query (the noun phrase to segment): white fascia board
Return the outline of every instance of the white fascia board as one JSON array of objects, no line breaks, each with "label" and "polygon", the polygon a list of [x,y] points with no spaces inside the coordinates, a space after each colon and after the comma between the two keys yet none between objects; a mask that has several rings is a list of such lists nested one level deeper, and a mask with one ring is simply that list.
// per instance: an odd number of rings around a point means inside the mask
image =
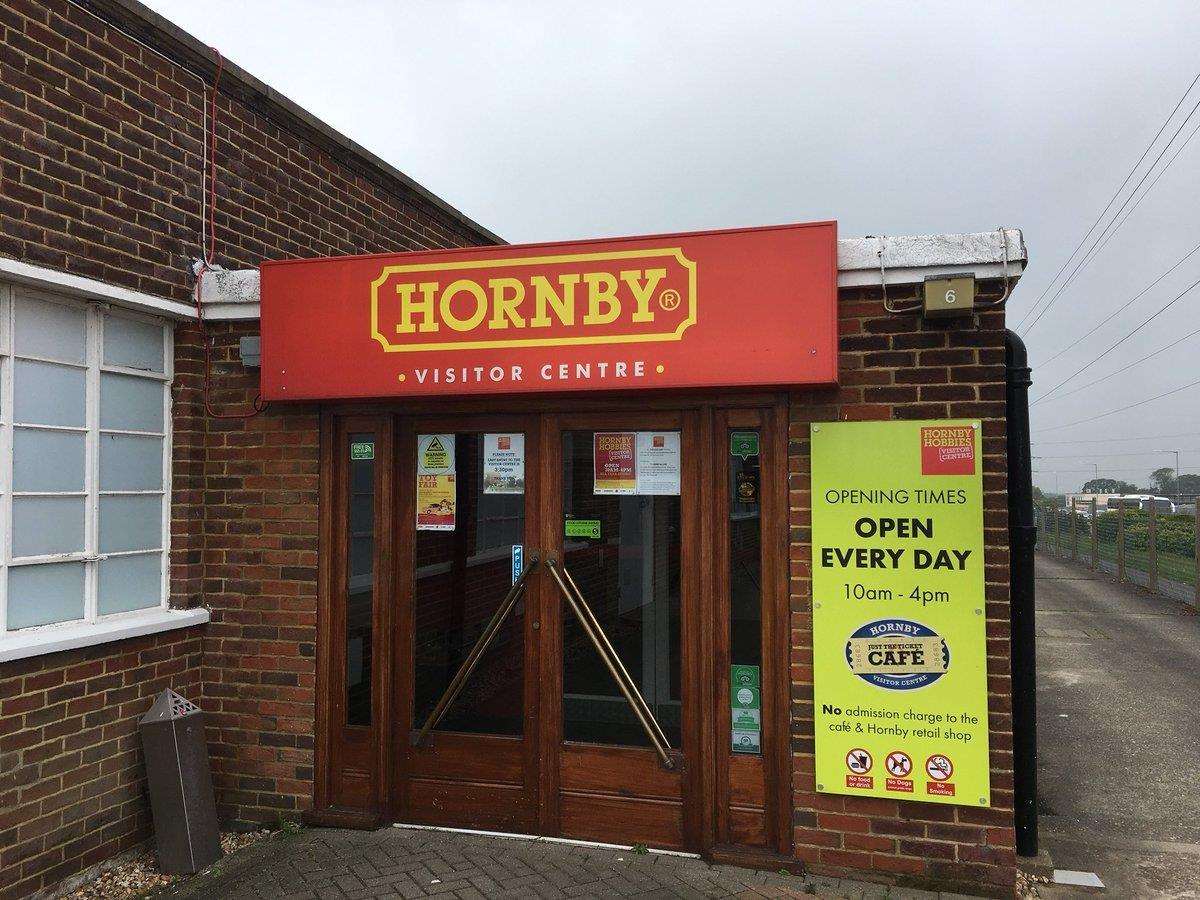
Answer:
[{"label": "white fascia board", "polygon": [[104,618],[94,623],[71,623],[51,625],[11,632],[0,639],[0,663],[86,647],[205,624],[210,621],[210,613],[205,607],[183,610],[154,608],[137,612]]},{"label": "white fascia board", "polygon": [[922,282],[928,275],[973,273],[977,280],[1020,277],[1029,258],[1020,229],[1005,228],[981,233],[914,236],[884,236],[843,239],[838,241],[838,286],[845,287],[908,284]]},{"label": "white fascia board", "polygon": [[[838,287],[853,287],[908,284],[921,283],[928,275],[973,273],[978,280],[1020,277],[1027,261],[1027,251],[1020,229],[998,229],[991,232],[918,236],[886,236],[842,239],[837,242]],[[201,297],[206,319],[217,321],[258,319],[259,315],[260,279],[258,270],[208,270],[201,277]]]},{"label": "white fascia board", "polygon": [[85,277],[0,256],[0,279],[30,286],[76,298],[107,303],[120,307],[145,312],[175,320],[196,319],[195,309],[191,304],[183,303]]}]

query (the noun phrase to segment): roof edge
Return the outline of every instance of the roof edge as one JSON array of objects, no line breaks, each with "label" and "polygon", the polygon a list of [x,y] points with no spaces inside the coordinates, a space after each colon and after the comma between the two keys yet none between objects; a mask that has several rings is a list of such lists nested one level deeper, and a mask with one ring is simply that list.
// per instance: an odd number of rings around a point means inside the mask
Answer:
[{"label": "roof edge", "polygon": [[[377,155],[338,131],[232,61],[224,59],[220,90],[303,137],[313,141],[350,168],[367,177],[376,176],[395,183],[402,192],[425,203],[476,235],[493,243],[504,245],[506,241],[459,210]],[[137,0],[71,0],[76,4],[112,26],[210,83],[217,73],[211,49],[196,37]]]},{"label": "roof edge", "polygon": [[[1020,278],[1027,262],[1027,252],[1021,229],[1007,228],[990,232],[913,236],[849,238],[837,240],[838,288],[921,283],[929,275],[971,273],[979,280]],[[243,320],[259,318],[260,278],[258,269],[228,270],[210,269],[201,278],[201,298],[207,320]]]}]

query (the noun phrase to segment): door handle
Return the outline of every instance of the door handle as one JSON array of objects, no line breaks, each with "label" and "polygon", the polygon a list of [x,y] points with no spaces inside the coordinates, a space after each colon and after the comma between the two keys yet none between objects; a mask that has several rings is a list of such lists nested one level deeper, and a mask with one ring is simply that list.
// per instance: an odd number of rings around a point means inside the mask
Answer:
[{"label": "door handle", "polygon": [[503,623],[524,592],[529,576],[540,562],[538,551],[534,550],[530,555],[527,563],[504,597],[493,616],[452,679],[412,742],[414,746],[419,746],[428,734],[441,720],[450,706],[457,697]]},{"label": "door handle", "polygon": [[545,561],[547,568],[562,594],[572,609],[588,637],[631,708],[658,755],[664,769],[673,770],[676,766],[668,739],[602,628],[567,569],[563,565],[561,576],[555,558],[551,557]]}]

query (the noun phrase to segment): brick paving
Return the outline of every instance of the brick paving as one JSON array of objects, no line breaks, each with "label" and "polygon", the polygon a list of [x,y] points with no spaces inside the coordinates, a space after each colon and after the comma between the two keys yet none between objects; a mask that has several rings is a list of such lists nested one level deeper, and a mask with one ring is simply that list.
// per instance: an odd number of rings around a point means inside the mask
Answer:
[{"label": "brick paving", "polygon": [[665,898],[787,898],[817,896],[866,900],[870,898],[946,900],[963,896],[811,876],[792,875],[710,864],[688,857],[491,836],[393,828],[370,832],[315,828],[267,842],[217,864],[213,870],[183,882],[173,895],[179,898],[237,900],[300,900],[306,898],[361,900],[426,897],[467,898],[497,897],[554,898],[624,897]]}]

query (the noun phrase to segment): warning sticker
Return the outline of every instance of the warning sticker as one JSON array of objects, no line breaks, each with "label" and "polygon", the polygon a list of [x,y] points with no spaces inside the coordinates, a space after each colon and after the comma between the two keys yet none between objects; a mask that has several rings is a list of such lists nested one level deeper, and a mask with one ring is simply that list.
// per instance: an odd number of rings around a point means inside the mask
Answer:
[{"label": "warning sticker", "polygon": [[941,754],[933,754],[927,759],[925,765],[928,776],[935,781],[947,781],[952,777],[954,770],[952,762],[948,756]]},{"label": "warning sticker", "polygon": [[852,773],[859,774],[865,774],[869,772],[873,765],[873,758],[869,752],[860,748],[854,748],[849,751],[846,757],[846,763],[847,767]]},{"label": "warning sticker", "polygon": [[912,770],[912,762],[909,756],[905,753],[901,751],[894,751],[889,753],[885,761],[886,768],[891,775],[897,777],[902,778],[908,776]]}]

